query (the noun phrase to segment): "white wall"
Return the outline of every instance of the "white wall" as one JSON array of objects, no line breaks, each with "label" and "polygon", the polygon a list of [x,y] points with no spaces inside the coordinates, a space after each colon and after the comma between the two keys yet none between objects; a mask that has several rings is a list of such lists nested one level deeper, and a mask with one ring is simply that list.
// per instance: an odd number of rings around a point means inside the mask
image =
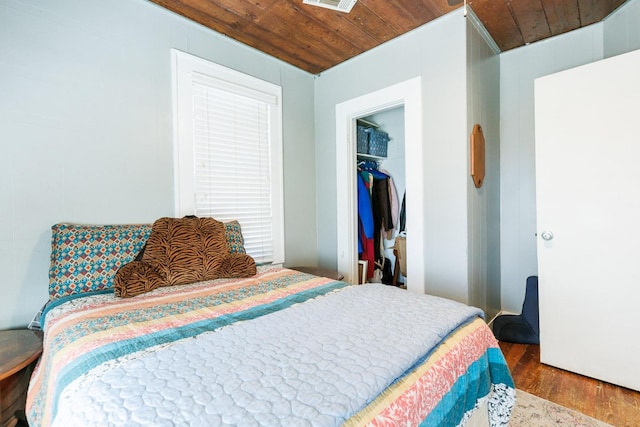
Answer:
[{"label": "white wall", "polygon": [[316,151],[316,194],[318,247],[319,265],[335,268],[337,264],[337,238],[336,233],[337,225],[336,216],[337,209],[336,186],[336,150],[335,139],[336,131],[335,106],[340,103],[411,78],[419,76],[419,64],[416,59],[420,57],[420,47],[418,42],[406,43],[401,42],[410,34],[386,43],[368,52],[330,69],[317,76],[315,82],[315,129]]},{"label": "white wall", "polygon": [[[422,41],[422,64],[424,119],[424,142],[425,194],[423,202],[425,206],[425,292],[467,303],[469,297],[467,184],[468,174],[467,111],[466,64],[466,21],[460,8],[436,24],[427,24]],[[407,206],[415,201],[407,199]]]},{"label": "white wall", "polygon": [[[424,203],[424,256],[425,270],[421,278],[408,278],[413,282],[422,280],[426,292],[465,302],[469,300],[468,235],[467,209],[468,197],[468,174],[467,103],[466,22],[460,9],[441,18],[322,73],[316,80],[316,129],[317,163],[318,249],[321,263],[330,266],[336,263],[336,169],[333,160],[336,154],[335,139],[335,105],[377,90],[418,76],[422,78],[423,128],[423,150],[424,196],[422,201],[407,198],[407,215],[410,215],[411,204]],[[407,180],[411,179],[411,170],[407,169]]]},{"label": "white wall", "polygon": [[313,76],[178,16],[145,0],[120,0],[107,2],[98,0],[45,2],[33,0],[7,0],[0,3],[0,123],[3,133],[0,148],[0,270],[2,297],[0,301],[0,329],[25,325],[47,299],[51,225],[61,221],[87,223],[126,223],[151,222],[162,215],[173,216],[172,124],[170,48],[176,48],[283,86],[285,218],[287,263],[313,263],[316,258],[314,179]]},{"label": "white wall", "polygon": [[481,188],[476,188],[470,175],[470,169],[467,173],[469,233],[469,303],[484,310],[488,320],[500,311],[500,211],[499,207],[500,183],[500,143],[499,120],[500,85],[500,61],[497,48],[490,39],[484,38],[484,29],[470,11],[467,25],[467,144],[471,144],[469,138],[475,124],[481,124],[485,141],[485,178]]},{"label": "white wall", "polygon": [[519,313],[523,303],[526,277],[537,274],[536,235],[535,177],[534,88],[534,79],[635,49],[640,48],[640,0],[631,0],[602,22],[501,54],[500,102],[501,204],[501,264],[502,310]]},{"label": "white wall", "polygon": [[604,57],[606,58],[634,50],[640,49],[640,0],[630,0],[608,17],[604,22]]},{"label": "white wall", "polygon": [[[335,128],[333,112],[336,104],[416,76],[421,76],[423,88],[423,151],[424,195],[422,201],[407,198],[408,220],[412,203],[424,203],[424,254],[423,291],[477,305],[488,311],[488,315],[496,314],[500,307],[499,196],[499,57],[477,28],[466,19],[461,9],[325,72],[316,81],[316,121],[319,253],[325,264],[332,265],[336,260],[335,213],[335,169],[330,161],[335,154]],[[474,123],[482,122],[487,138],[487,179],[483,188],[476,191],[469,174],[469,136]],[[410,181],[412,171],[407,168],[406,179]]]}]

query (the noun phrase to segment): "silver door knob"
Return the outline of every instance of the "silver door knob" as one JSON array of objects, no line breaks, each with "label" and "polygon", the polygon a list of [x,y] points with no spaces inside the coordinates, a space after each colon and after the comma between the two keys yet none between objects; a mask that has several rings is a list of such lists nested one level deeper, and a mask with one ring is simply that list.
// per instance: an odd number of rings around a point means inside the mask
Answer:
[{"label": "silver door knob", "polygon": [[543,231],[541,234],[542,239],[546,241],[548,241],[552,240],[554,236],[552,232],[550,231]]}]

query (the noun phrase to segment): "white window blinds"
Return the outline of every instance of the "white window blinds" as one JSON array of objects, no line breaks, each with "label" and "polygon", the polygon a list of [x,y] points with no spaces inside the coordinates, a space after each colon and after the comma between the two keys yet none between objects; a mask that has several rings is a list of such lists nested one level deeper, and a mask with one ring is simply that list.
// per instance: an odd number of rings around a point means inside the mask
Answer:
[{"label": "white window blinds", "polygon": [[194,82],[194,129],[195,215],[215,218],[221,221],[237,219],[241,224],[247,252],[258,262],[273,261],[273,250],[271,193],[269,127],[269,107],[268,103]]},{"label": "white window blinds", "polygon": [[[279,91],[271,91],[270,85],[265,89],[247,84],[249,76],[209,63],[210,69],[183,67],[190,70],[177,78],[177,98],[188,96],[189,100],[178,100],[178,116],[183,118],[178,123],[178,146],[176,152],[179,158],[177,167],[178,211],[180,215],[193,214],[202,217],[211,217],[224,222],[235,219],[240,222],[247,252],[258,263],[283,262],[284,257],[282,225],[282,178]],[[224,78],[216,77],[216,71],[224,70]],[[239,74],[240,84],[233,81],[234,73]],[[184,110],[188,110],[190,120],[186,120]],[[176,72],[180,74],[180,60]]]}]

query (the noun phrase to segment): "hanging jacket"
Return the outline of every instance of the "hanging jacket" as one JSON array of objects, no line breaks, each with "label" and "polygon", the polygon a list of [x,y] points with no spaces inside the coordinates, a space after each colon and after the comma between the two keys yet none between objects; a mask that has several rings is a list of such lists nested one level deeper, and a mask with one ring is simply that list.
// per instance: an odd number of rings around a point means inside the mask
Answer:
[{"label": "hanging jacket", "polygon": [[367,239],[372,239],[374,235],[374,224],[370,193],[369,192],[361,175],[359,173],[357,177],[358,185],[357,189],[358,195],[358,211],[359,227],[362,227],[362,233],[358,232],[358,252],[362,253],[366,244],[362,241],[363,237]]},{"label": "hanging jacket", "polygon": [[396,188],[395,183],[392,176],[385,170],[380,170],[389,176],[389,198],[391,210],[392,224],[392,229],[386,229],[387,235],[386,239],[391,240],[392,238],[394,229],[398,229],[399,225],[399,217],[400,203]]}]

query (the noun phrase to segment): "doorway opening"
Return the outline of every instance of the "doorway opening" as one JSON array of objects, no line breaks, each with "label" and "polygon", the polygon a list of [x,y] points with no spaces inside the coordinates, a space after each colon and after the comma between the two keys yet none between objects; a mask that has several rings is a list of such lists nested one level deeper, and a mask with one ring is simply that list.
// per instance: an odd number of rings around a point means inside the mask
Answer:
[{"label": "doorway opening", "polygon": [[361,118],[357,118],[357,169],[356,176],[358,188],[358,238],[359,264],[358,277],[359,283],[378,282],[405,288],[406,276],[406,216],[404,206],[406,185],[404,105],[405,104]]},{"label": "doorway opening", "polygon": [[419,77],[343,102],[336,106],[337,225],[338,261],[338,270],[345,275],[345,280],[351,283],[358,283],[358,222],[357,199],[357,120],[394,109],[403,108],[405,146],[406,218],[406,270],[407,274],[406,285],[408,290],[424,294],[424,201],[423,180],[421,79]]}]

